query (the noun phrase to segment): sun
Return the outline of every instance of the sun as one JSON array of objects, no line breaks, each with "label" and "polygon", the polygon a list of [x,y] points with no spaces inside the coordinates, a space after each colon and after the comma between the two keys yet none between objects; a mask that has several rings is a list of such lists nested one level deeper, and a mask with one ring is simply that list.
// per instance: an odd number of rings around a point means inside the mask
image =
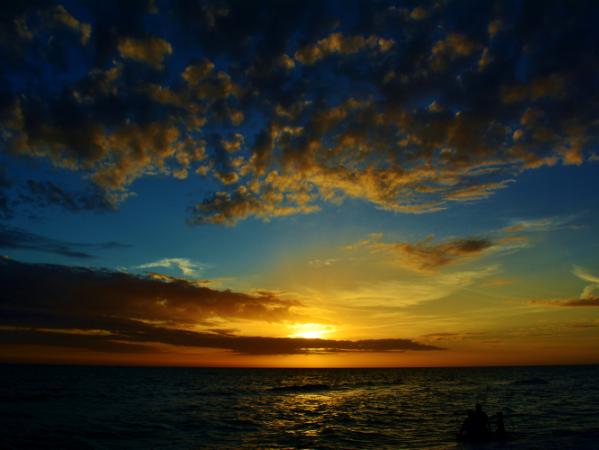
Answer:
[{"label": "sun", "polygon": [[335,331],[333,327],[326,325],[315,323],[302,323],[298,324],[294,324],[292,327],[294,331],[293,333],[288,335],[288,337],[296,338],[315,339],[321,339],[326,338],[327,335]]}]

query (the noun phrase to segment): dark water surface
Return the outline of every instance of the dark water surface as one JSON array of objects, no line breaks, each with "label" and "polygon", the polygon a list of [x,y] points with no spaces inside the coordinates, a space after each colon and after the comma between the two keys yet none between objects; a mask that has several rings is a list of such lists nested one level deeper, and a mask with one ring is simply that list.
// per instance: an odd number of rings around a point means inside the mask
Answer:
[{"label": "dark water surface", "polygon": [[[599,366],[556,367],[406,369],[241,369],[82,367],[2,365],[0,369],[0,448],[105,449],[288,448],[327,448],[418,449],[427,448],[599,449]],[[503,410],[507,429],[514,433],[508,442],[481,445],[455,444],[455,434],[466,412],[478,400],[490,414]]]}]

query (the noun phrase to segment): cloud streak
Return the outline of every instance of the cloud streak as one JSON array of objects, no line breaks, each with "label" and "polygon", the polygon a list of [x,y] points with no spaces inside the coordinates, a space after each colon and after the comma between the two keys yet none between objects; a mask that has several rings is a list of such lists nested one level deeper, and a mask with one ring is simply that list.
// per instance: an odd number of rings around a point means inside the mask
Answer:
[{"label": "cloud streak", "polygon": [[77,259],[91,259],[97,257],[88,251],[94,250],[104,250],[119,249],[128,247],[127,245],[117,242],[107,242],[94,244],[90,243],[74,243],[54,239],[26,231],[22,229],[0,225],[0,248],[12,250],[26,250],[52,254]]},{"label": "cloud streak", "polygon": [[395,263],[407,269],[425,274],[432,274],[448,266],[462,264],[487,255],[520,247],[527,244],[527,239],[521,236],[501,235],[494,238],[480,237],[452,238],[443,241],[435,242],[433,236],[414,242],[382,242],[383,235],[379,233],[373,233],[368,238],[346,247],[347,251],[354,251],[364,248],[387,261]]},{"label": "cloud streak", "polygon": [[402,266],[421,272],[433,272],[444,266],[460,263],[473,258],[478,257],[493,247],[494,243],[487,239],[476,238],[454,239],[439,243],[434,243],[432,236],[415,243],[397,242],[399,243],[387,243],[377,242],[370,244],[370,248],[376,252],[381,252],[394,255]]}]

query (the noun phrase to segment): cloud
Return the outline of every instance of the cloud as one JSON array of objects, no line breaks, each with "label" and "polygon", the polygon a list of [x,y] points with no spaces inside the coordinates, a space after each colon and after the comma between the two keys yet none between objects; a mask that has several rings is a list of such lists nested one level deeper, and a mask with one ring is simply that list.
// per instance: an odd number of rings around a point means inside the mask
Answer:
[{"label": "cloud", "polygon": [[75,243],[56,240],[17,228],[0,225],[0,248],[8,250],[25,250],[53,254],[76,259],[91,259],[97,257],[93,254],[89,253],[90,250],[104,250],[117,249],[127,247],[127,245],[116,242],[108,242],[95,244],[87,243]]},{"label": "cloud", "polygon": [[368,37],[360,36],[346,36],[338,32],[330,35],[322,39],[311,45],[305,46],[295,53],[295,59],[303,64],[313,64],[322,59],[334,54],[350,55],[366,49],[370,49],[380,52],[387,52],[394,44],[393,40],[383,38],[372,35]]},{"label": "cloud", "polygon": [[499,266],[489,266],[481,269],[440,273],[424,278],[419,278],[412,280],[391,280],[361,284],[350,290],[335,291],[333,295],[344,305],[351,304],[358,308],[403,308],[445,298],[462,289],[467,288],[480,280],[496,274],[499,270]]},{"label": "cloud", "polygon": [[574,228],[576,226],[572,224],[581,216],[577,214],[575,215],[547,217],[536,219],[530,219],[526,220],[522,219],[513,219],[511,224],[502,230],[508,233],[525,232],[546,232],[569,228]]},{"label": "cloud", "polygon": [[564,77],[557,73],[532,80],[531,84],[523,84],[511,86],[504,86],[501,91],[501,98],[504,103],[510,103],[523,102],[529,100],[536,100],[545,97],[559,97],[564,95],[565,81]]},{"label": "cloud", "polygon": [[206,267],[202,264],[191,260],[187,258],[165,258],[157,261],[142,264],[134,267],[139,269],[154,268],[177,268],[183,275],[190,276],[196,276]]},{"label": "cloud", "polygon": [[172,54],[172,48],[171,44],[162,38],[153,37],[149,37],[144,39],[124,38],[119,41],[118,48],[119,53],[123,58],[130,59],[144,63],[154,67],[158,69],[161,68],[165,57]]},{"label": "cloud", "polygon": [[594,292],[599,291],[599,276],[595,276],[589,273],[585,268],[578,266],[574,266],[572,273],[580,279],[589,283],[583,290],[578,298],[554,300],[535,300],[531,302],[534,304],[540,304],[550,306],[577,307],[599,307],[599,296]]},{"label": "cloud", "polygon": [[4,258],[0,263],[0,281],[4,289],[0,293],[0,343],[15,345],[37,345],[82,348],[100,352],[160,352],[155,344],[222,349],[244,354],[295,354],[315,352],[340,352],[355,351],[366,352],[443,350],[439,347],[419,343],[409,339],[337,340],[237,336],[227,332],[199,332],[183,328],[202,323],[209,324],[213,318],[238,318],[267,321],[280,321],[294,318],[293,308],[301,305],[293,300],[285,300],[266,292],[253,295],[225,290],[218,291],[183,280],[166,281],[104,270],[52,265],[21,263]]},{"label": "cloud", "polygon": [[114,205],[102,190],[92,188],[87,191],[79,192],[71,192],[64,189],[53,182],[49,181],[39,181],[29,179],[26,183],[24,188],[19,196],[19,201],[35,205],[37,207],[41,207],[56,206],[72,212],[89,211],[108,211],[114,209]]},{"label": "cloud", "polygon": [[[597,143],[596,101],[587,94],[594,91],[593,58],[596,32],[587,18],[596,13],[597,5],[585,3],[566,9],[554,4],[533,13],[527,5],[515,13],[494,2],[473,10],[463,3],[403,9],[376,2],[347,5],[341,16],[335,3],[325,2],[323,8],[304,2],[259,5],[176,2],[147,22],[148,5],[136,2],[120,3],[108,0],[100,6],[89,2],[77,9],[93,26],[93,35],[86,34],[84,24],[64,8],[20,4],[2,5],[0,43],[2,55],[0,109],[1,140],[8,159],[41,158],[59,169],[72,171],[95,184],[115,206],[129,197],[137,179],[164,175],[180,179],[198,177],[205,188],[190,209],[190,224],[222,223],[230,225],[253,216],[263,220],[314,212],[350,199],[370,203],[373,207],[397,213],[434,213],[458,203],[482,201],[515,183],[523,172],[559,164],[582,165],[591,159]],[[69,38],[70,29],[89,39],[88,46]],[[41,73],[51,78],[39,83]],[[163,37],[153,36],[159,27]]]},{"label": "cloud", "polygon": [[[108,334],[78,334],[31,327],[0,327],[0,344],[70,347],[81,348],[98,352],[156,353],[162,350],[151,344],[161,343],[176,346],[221,349],[231,351],[238,354],[255,355],[272,355],[345,352],[394,352],[417,351],[440,351],[446,348],[421,343],[408,339],[379,339],[351,341],[347,340],[292,338],[280,338],[255,336],[231,336],[220,333],[207,333],[161,328],[131,322],[120,325],[118,331]],[[107,323],[102,325],[110,328],[111,324]]]},{"label": "cloud", "polygon": [[588,296],[584,298],[563,299],[557,300],[534,300],[530,302],[533,304],[537,304],[549,306],[572,307],[599,307],[599,296]]},{"label": "cloud", "polygon": [[339,261],[338,259],[334,258],[330,258],[326,259],[313,259],[308,261],[308,265],[311,267],[319,269],[321,268],[328,267],[332,266]]},{"label": "cloud", "polygon": [[463,262],[472,258],[480,256],[491,248],[496,244],[487,239],[474,238],[460,239],[454,239],[438,243],[433,243],[433,237],[431,236],[424,240],[414,243],[399,242],[393,243],[386,243],[378,242],[370,244],[371,250],[389,255],[393,255],[402,266],[410,269],[422,272],[433,272],[444,266]]},{"label": "cloud", "polygon": [[7,219],[11,217],[13,212],[13,206],[11,197],[9,191],[13,184],[4,166],[0,166],[0,218]]},{"label": "cloud", "polygon": [[423,7],[416,7],[411,11],[410,16],[410,18],[417,21],[427,19],[429,14]]},{"label": "cloud", "polygon": [[491,279],[481,285],[484,287],[498,287],[511,285],[513,284],[515,280],[514,279],[506,278],[493,278],[495,279]]},{"label": "cloud", "polygon": [[67,11],[63,5],[58,5],[53,9],[51,16],[53,20],[57,23],[61,24],[70,28],[80,33],[81,37],[81,44],[86,45],[91,37],[92,28],[90,24],[81,22],[74,17]]},{"label": "cloud", "polygon": [[579,266],[574,266],[573,270],[573,274],[582,280],[591,283],[585,287],[580,296],[581,300],[590,300],[588,299],[597,300],[598,296],[594,295],[594,291],[599,291],[599,277],[591,275],[587,270]]},{"label": "cloud", "polygon": [[450,238],[443,241],[435,242],[433,235],[419,241],[413,242],[385,242],[383,233],[370,233],[367,238],[346,246],[344,250],[353,251],[367,250],[381,260],[395,264],[407,269],[429,275],[437,272],[445,267],[465,263],[484,256],[512,251],[528,246],[528,238],[524,236],[518,236],[507,234],[521,230],[508,228],[492,232],[486,237],[478,237],[474,236]]},{"label": "cloud", "polygon": [[465,35],[458,33],[449,33],[444,39],[437,41],[431,50],[431,68],[435,71],[440,71],[445,70],[448,64],[455,59],[459,57],[466,57],[473,53],[479,46],[479,45],[472,41]]},{"label": "cloud", "polygon": [[2,267],[0,276],[5,287],[7,307],[30,310],[79,314],[89,318],[107,316],[142,320],[189,324],[199,324],[214,318],[238,318],[269,321],[280,321],[295,317],[292,308],[300,305],[295,301],[282,299],[271,293],[249,294],[215,290],[194,282],[171,277],[167,280],[149,276],[140,276],[107,270],[65,266],[21,263],[6,259],[1,261]]}]

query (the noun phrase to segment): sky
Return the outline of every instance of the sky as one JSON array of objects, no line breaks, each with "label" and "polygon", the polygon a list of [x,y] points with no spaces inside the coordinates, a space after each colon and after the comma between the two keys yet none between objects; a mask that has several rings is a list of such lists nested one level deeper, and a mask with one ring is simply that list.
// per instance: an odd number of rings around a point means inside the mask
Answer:
[{"label": "sky", "polygon": [[262,367],[392,367],[599,363],[599,30],[599,3],[592,1],[200,1],[52,1],[2,2],[0,18],[0,353],[1,362]]}]

